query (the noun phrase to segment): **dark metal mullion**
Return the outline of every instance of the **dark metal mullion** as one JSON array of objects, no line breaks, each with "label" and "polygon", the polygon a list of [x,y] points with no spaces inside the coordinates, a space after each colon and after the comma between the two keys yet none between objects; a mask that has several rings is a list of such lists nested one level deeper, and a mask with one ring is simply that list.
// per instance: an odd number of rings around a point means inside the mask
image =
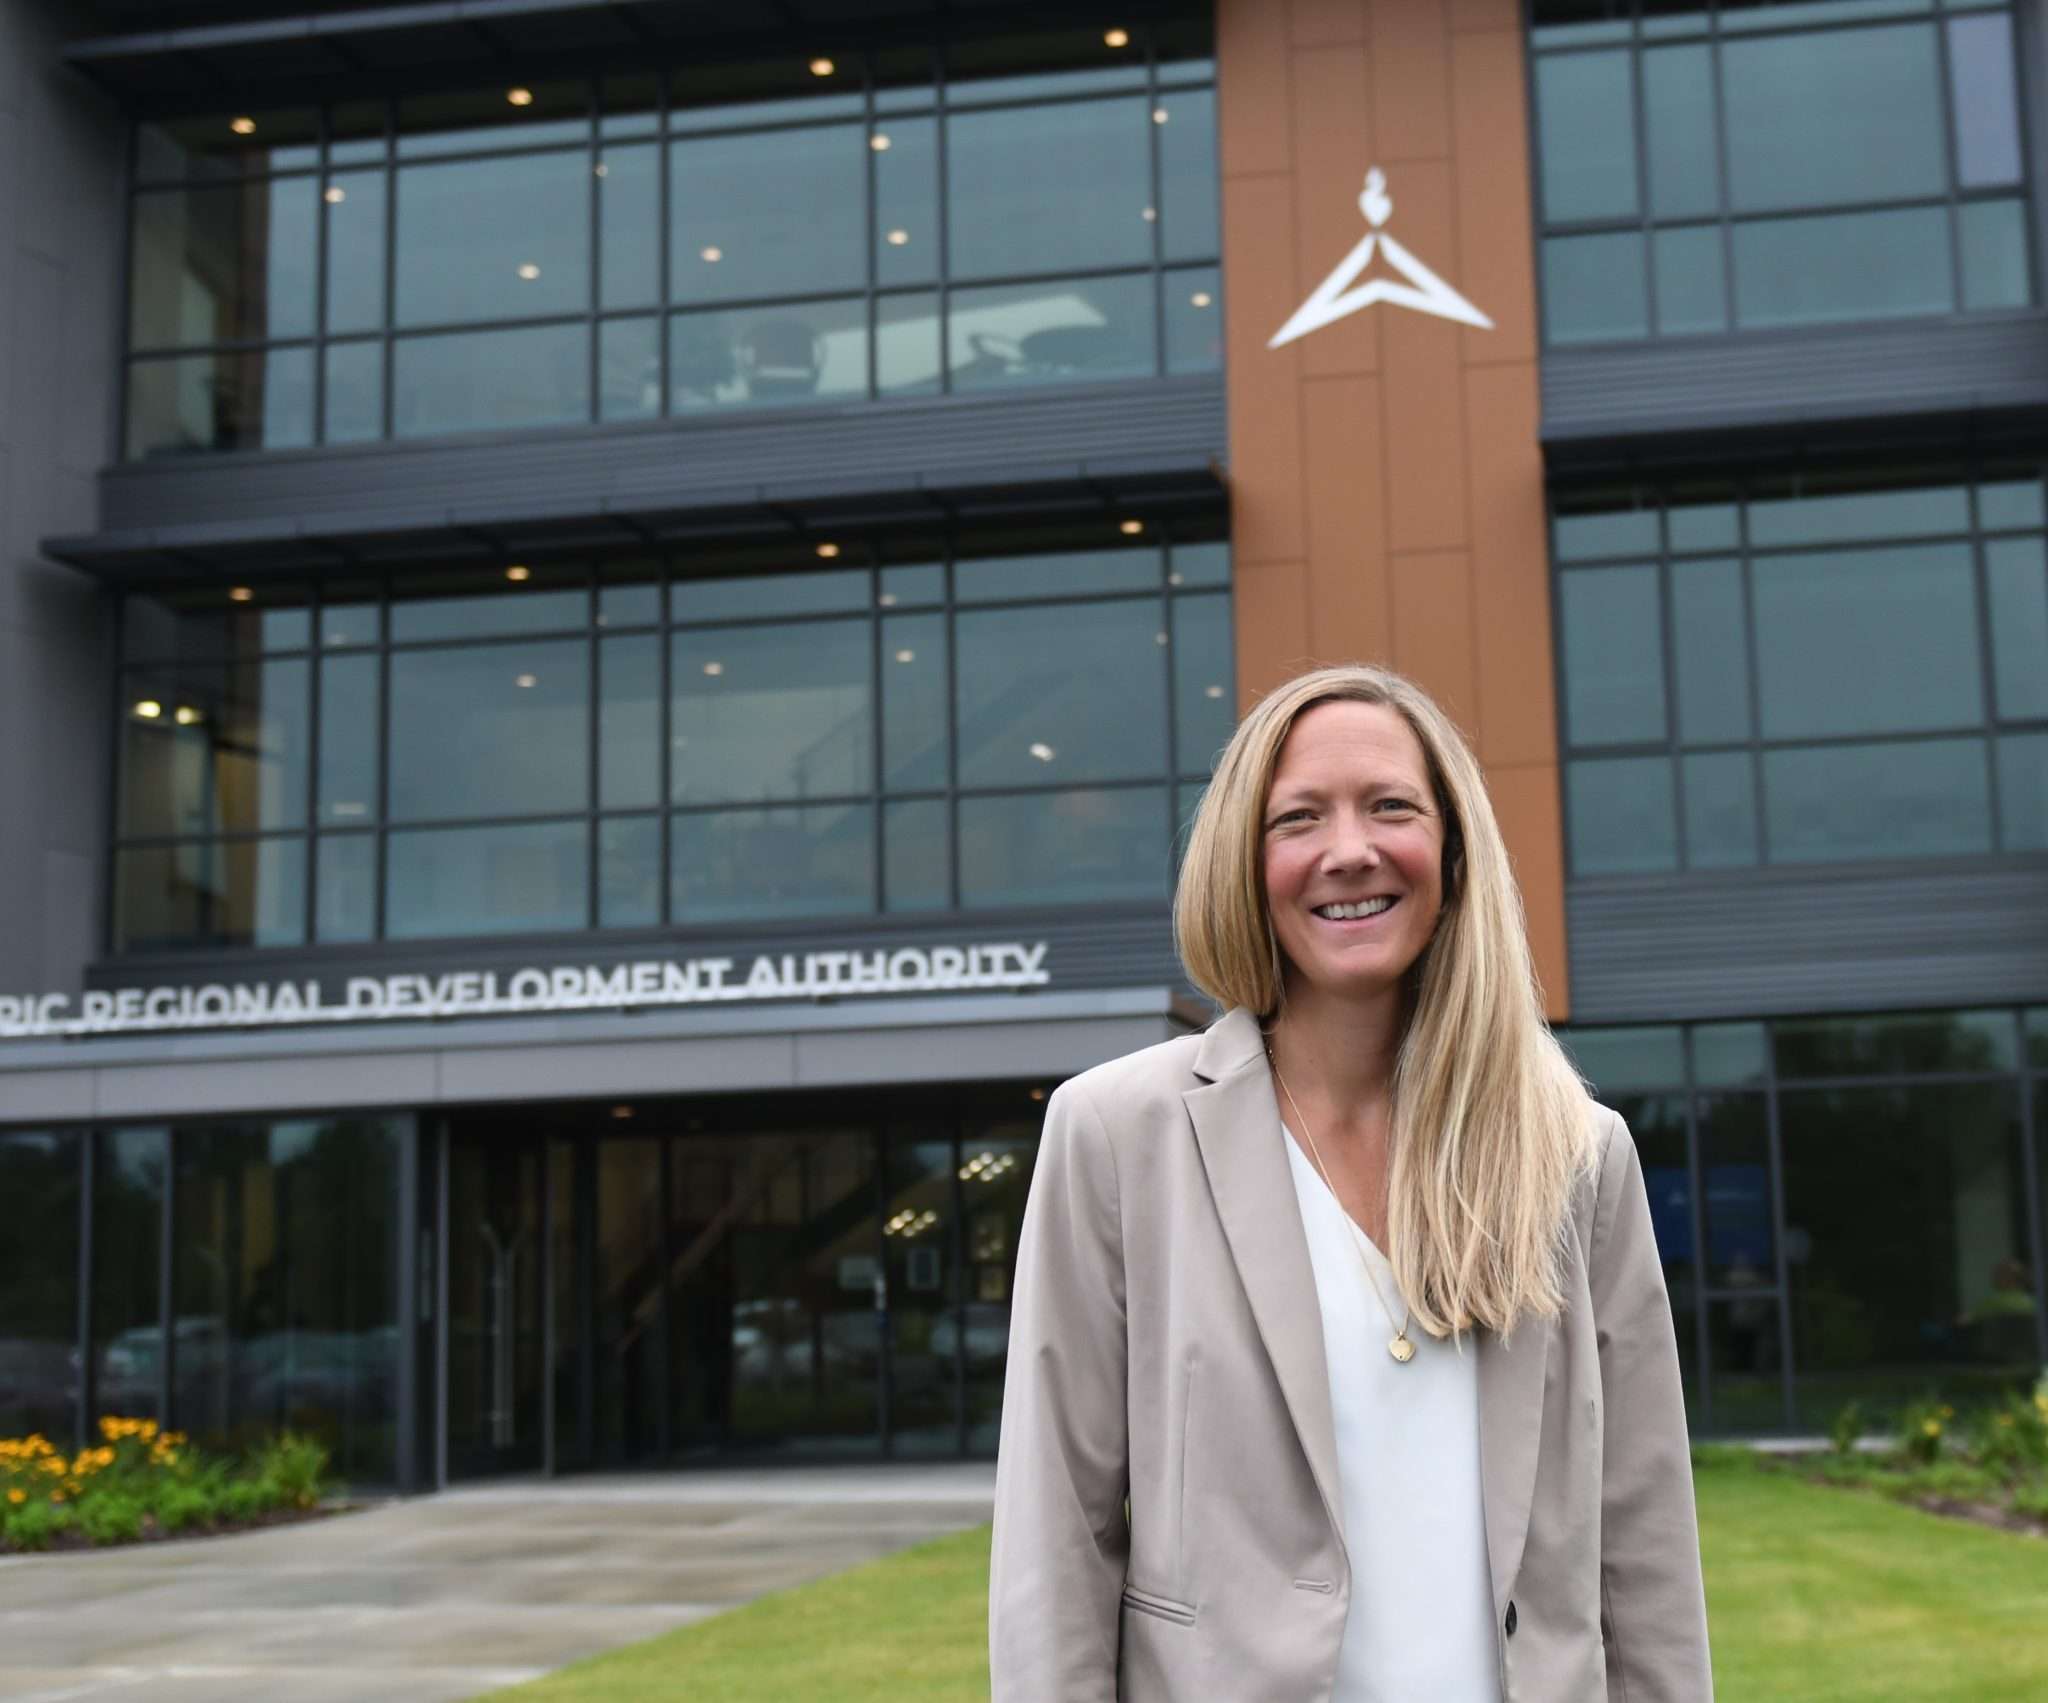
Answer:
[{"label": "dark metal mullion", "polygon": [[420,1353],[419,1334],[421,1287],[428,1279],[420,1263],[420,1117],[412,1113],[398,1120],[397,1147],[399,1162],[391,1200],[396,1226],[393,1273],[398,1313],[395,1350],[398,1357],[394,1385],[396,1430],[393,1465],[398,1490],[405,1493],[422,1489],[418,1452],[421,1391],[419,1376]]},{"label": "dark metal mullion", "polygon": [[317,895],[319,859],[324,846],[319,831],[319,786],[322,739],[322,697],[324,662],[317,643],[324,601],[322,577],[316,574],[311,583],[308,607],[310,635],[316,643],[308,654],[308,688],[309,692],[305,824],[307,854],[302,909],[303,940],[310,944],[317,940]]},{"label": "dark metal mullion", "polygon": [[587,79],[590,92],[590,132],[587,142],[587,191],[590,197],[587,294],[587,379],[589,390],[586,418],[594,424],[603,417],[600,401],[601,376],[597,314],[602,295],[602,259],[603,185],[607,180],[597,174],[604,163],[600,115],[602,111],[601,89],[596,76]]},{"label": "dark metal mullion", "polygon": [[556,1241],[554,1169],[556,1144],[545,1131],[537,1138],[540,1198],[540,1242],[537,1261],[541,1294],[542,1327],[541,1430],[543,1476],[552,1479],[559,1474],[555,1376],[558,1328],[554,1263]]},{"label": "dark metal mullion", "polygon": [[175,1411],[176,1348],[174,1328],[176,1318],[174,1249],[176,1172],[175,1129],[167,1124],[162,1130],[163,1164],[163,1185],[159,1207],[158,1294],[158,1325],[160,1336],[160,1358],[157,1394],[157,1418],[161,1429],[175,1429],[177,1418]]},{"label": "dark metal mullion", "polygon": [[[659,820],[658,843],[660,897],[657,914],[663,926],[671,925],[674,913],[673,828],[674,811],[672,666],[675,630],[671,623],[669,557],[666,552],[657,552],[661,626],[658,630],[658,776]],[[667,342],[665,321],[661,358],[666,375]],[[667,382],[664,375],[664,408]]]},{"label": "dark metal mullion", "polygon": [[864,229],[865,324],[867,328],[867,397],[872,400],[880,395],[878,346],[879,326],[879,274],[877,248],[879,221],[878,194],[878,155],[874,145],[881,121],[875,107],[872,54],[863,54],[864,99],[862,128],[865,206]]},{"label": "dark metal mullion", "polygon": [[324,104],[316,111],[319,135],[319,169],[316,180],[315,334],[318,341],[314,351],[312,442],[316,445],[325,445],[325,398],[326,342],[329,331],[328,257],[330,249],[331,204],[327,199],[327,190],[333,179],[327,163],[329,132],[329,110]]},{"label": "dark metal mullion", "polygon": [[878,1457],[886,1459],[894,1458],[894,1323],[897,1298],[890,1276],[890,1252],[886,1225],[892,1194],[892,1164],[899,1146],[898,1105],[885,1101],[881,1120],[869,1123],[866,1132],[874,1160],[873,1215],[871,1226],[880,1281],[871,1301],[876,1312],[878,1332],[874,1416]]},{"label": "dark metal mullion", "polygon": [[[2036,1338],[2036,1358],[2039,1363],[2048,1364],[2048,1243],[2043,1243],[2048,1230],[2043,1221],[2041,1192],[2042,1174],[2038,1143],[2048,1132],[2039,1128],[2035,1113],[2036,1080],[2027,1073],[2024,1019],[2017,1011],[2014,1019],[2020,1026],[2020,1070],[2018,1078],[2022,1148],[2022,1180]],[[2040,1081],[2048,1085],[2048,1076]]]},{"label": "dark metal mullion", "polygon": [[116,353],[113,406],[109,418],[110,441],[106,447],[106,461],[112,466],[125,460],[130,409],[128,379],[134,296],[134,226],[136,217],[140,124],[130,124],[123,153],[120,203],[123,215],[118,245],[121,287],[116,294],[112,343]]},{"label": "dark metal mullion", "polygon": [[451,1354],[451,1265],[449,1244],[451,1220],[451,1140],[449,1118],[443,1113],[432,1117],[435,1176],[434,1286],[435,1292],[434,1325],[435,1341],[434,1488],[445,1488],[449,1481],[449,1450]]},{"label": "dark metal mullion", "polygon": [[1750,546],[1749,485],[1745,480],[1737,485],[1736,503],[1738,523],[1737,558],[1742,610],[1749,727],[1747,745],[1752,770],[1753,846],[1759,868],[1769,863],[1769,850],[1759,676],[1754,579],[1754,556]]},{"label": "dark metal mullion", "polygon": [[600,780],[602,756],[603,674],[604,651],[597,619],[599,611],[599,570],[593,560],[586,589],[586,639],[589,684],[587,702],[589,707],[586,737],[587,784],[586,869],[586,928],[594,930],[602,926],[600,895],[600,865],[603,823]]},{"label": "dark metal mullion", "polygon": [[[380,438],[387,440],[393,436],[395,420],[396,232],[400,175],[398,161],[395,102],[387,99],[385,106],[385,144],[382,156],[385,182],[382,324],[382,384]],[[378,900],[378,938],[382,930],[381,858],[380,854],[380,888]]]},{"label": "dark metal mullion", "polygon": [[103,1133],[89,1126],[80,1131],[78,1236],[77,1241],[75,1342],[79,1368],[73,1418],[74,1450],[83,1450],[93,1430],[97,1378],[94,1336],[94,1212],[96,1189],[96,1150]]},{"label": "dark metal mullion", "polygon": [[1959,145],[1949,42],[1949,19],[1938,15],[1932,22],[1936,45],[1938,76],[1943,117],[1944,191],[1952,295],[1950,312],[1962,314],[1965,310],[1965,285],[1962,266],[1960,217],[1958,206]]},{"label": "dark metal mullion", "polygon": [[1561,835],[1567,872],[1574,873],[1573,809],[1571,779],[1574,747],[1569,709],[1568,679],[1563,616],[1564,569],[1558,562],[1555,540],[1556,514],[1546,495],[1546,554],[1548,559],[1553,619],[1551,623],[1553,703],[1561,756],[1559,799]]},{"label": "dark metal mullion", "polygon": [[1167,314],[1163,235],[1164,220],[1162,143],[1159,133],[1163,128],[1157,116],[1165,111],[1157,84],[1156,44],[1152,31],[1145,32],[1149,199],[1153,214],[1150,237],[1152,279],[1155,308],[1155,374],[1164,374],[1167,369],[1166,318]]},{"label": "dark metal mullion", "polygon": [[1698,1079],[1694,1053],[1694,1025],[1686,1025],[1681,1032],[1688,1091],[1686,1098],[1686,1135],[1690,1226],[1694,1258],[1694,1362],[1700,1412],[1700,1431],[1711,1433],[1713,1426],[1711,1351],[1708,1302],[1708,1248],[1704,1186],[1705,1165],[1701,1149],[1700,1112],[1701,1096],[1692,1088]]},{"label": "dark metal mullion", "polygon": [[1177,627],[1178,600],[1170,588],[1170,552],[1162,529],[1160,541],[1152,546],[1158,559],[1161,632],[1165,637],[1166,665],[1162,672],[1165,702],[1165,732],[1167,757],[1164,805],[1166,819],[1168,860],[1166,872],[1170,881],[1174,873],[1174,856],[1179,823],[1178,793],[1180,772],[1177,719],[1180,660]]},{"label": "dark metal mullion", "polygon": [[1781,1091],[1776,1059],[1775,1025],[1765,1024],[1766,1042],[1767,1149],[1772,1206],[1773,1268],[1779,1314],[1782,1422],[1789,1431],[1795,1424],[1795,1362],[1789,1264],[1786,1238]]},{"label": "dark metal mullion", "polygon": [[[1731,332],[1739,328],[1737,287],[1721,41],[1717,27],[1708,38],[1711,98],[1717,184],[1716,208],[1719,227],[1726,325]],[[1746,540],[1746,507],[1743,536]]]},{"label": "dark metal mullion", "polygon": [[946,771],[949,910],[956,913],[961,909],[959,740],[957,637],[957,537],[949,525],[945,541],[945,558],[942,566],[945,601],[943,612],[946,638]]},{"label": "dark metal mullion", "polygon": [[957,1455],[967,1458],[971,1441],[968,1437],[966,1311],[970,1298],[965,1278],[968,1248],[965,1223],[965,1193],[959,1174],[962,1161],[960,1094],[957,1083],[946,1087],[946,1147],[949,1157],[947,1182],[952,1219],[949,1249],[952,1276],[950,1309],[954,1324],[954,1345],[952,1386]]},{"label": "dark metal mullion", "polygon": [[885,913],[889,895],[885,873],[887,848],[884,827],[887,805],[887,792],[885,728],[884,616],[878,605],[880,571],[873,559],[878,552],[870,550],[870,565],[868,569],[871,684],[871,725],[870,729],[872,813],[871,838],[874,864],[871,885],[874,912]]},{"label": "dark metal mullion", "polygon": [[[391,751],[389,710],[392,651],[388,641],[390,629],[389,584],[387,577],[379,574],[377,585],[378,623],[376,733],[377,771],[377,807],[375,815],[375,842],[372,940],[383,940],[386,935],[390,829],[389,806]],[[387,375],[390,366],[387,343]]]},{"label": "dark metal mullion", "polygon": [[657,1245],[659,1264],[653,1380],[657,1389],[655,1433],[656,1455],[665,1464],[672,1460],[676,1451],[674,1399],[676,1382],[673,1365],[672,1278],[675,1266],[672,1227],[673,1175],[673,1139],[665,1134],[655,1137],[658,1197],[657,1208]]},{"label": "dark metal mullion", "polygon": [[1995,676],[1996,658],[1991,631],[1990,587],[1985,543],[1981,530],[1976,482],[1973,478],[1967,488],[1971,528],[1972,587],[1977,606],[1976,621],[1985,731],[1982,756],[1986,766],[1992,849],[2001,850],[2005,846],[2002,773],[1998,760],[1998,713]]},{"label": "dark metal mullion", "polygon": [[1662,336],[1661,314],[1657,292],[1657,274],[1652,189],[1647,137],[1649,119],[1645,91],[1645,57],[1639,8],[1632,8],[1631,30],[1632,36],[1628,56],[1634,159],[1638,200],[1637,227],[1642,245],[1646,297],[1645,316],[1653,337]]},{"label": "dark metal mullion", "polygon": [[[937,253],[933,275],[938,307],[939,368],[940,394],[953,393],[950,333],[950,314],[952,294],[952,265],[950,251],[950,139],[949,114],[942,102],[932,114],[935,136]],[[943,91],[945,54],[934,50],[935,90]],[[949,577],[948,611],[951,606]],[[949,657],[951,630],[949,613]]]},{"label": "dark metal mullion", "polygon": [[119,937],[116,914],[118,889],[117,868],[122,826],[122,783],[125,762],[126,694],[127,679],[121,660],[126,641],[130,593],[115,594],[107,642],[107,677],[114,680],[102,791],[107,839],[113,849],[100,862],[98,873],[98,943],[103,955],[113,955]]},{"label": "dark metal mullion", "polygon": [[1654,565],[1659,604],[1659,636],[1663,675],[1663,710],[1666,746],[1673,785],[1678,868],[1685,871],[1692,865],[1684,780],[1685,773],[1677,706],[1678,673],[1673,579],[1668,551],[1668,517],[1661,495],[1657,508],[1660,544],[1658,559]]}]

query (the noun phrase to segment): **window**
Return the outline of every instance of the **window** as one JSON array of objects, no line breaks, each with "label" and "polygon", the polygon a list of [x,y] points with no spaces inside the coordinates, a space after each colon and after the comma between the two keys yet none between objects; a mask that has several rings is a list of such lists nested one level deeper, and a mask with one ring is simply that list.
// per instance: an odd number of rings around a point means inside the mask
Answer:
[{"label": "window", "polygon": [[1163,24],[1147,31],[1085,32],[837,56],[823,78],[804,64],[677,67],[661,74],[467,90],[295,112],[192,116],[139,129],[132,217],[126,452],[131,459],[242,448],[271,449],[1211,370],[1222,362],[1214,79],[1203,30]]},{"label": "window", "polygon": [[1558,497],[1553,515],[1570,857],[1578,877],[2048,850],[2048,545],[2038,467],[1957,476],[1861,474]]},{"label": "window", "polygon": [[1071,903],[1165,900],[1178,786],[1199,786],[1234,724],[1228,553],[1205,522],[1120,519],[1047,532],[733,548],[720,554],[449,566],[275,587],[204,585],[133,595],[126,605],[114,938],[117,951],[351,942]]},{"label": "window", "polygon": [[1934,0],[1675,6],[1644,0],[1595,6],[1538,1],[1532,38],[1546,339],[1559,345],[2026,307],[2034,300],[2011,8],[1952,1],[1937,16]]}]

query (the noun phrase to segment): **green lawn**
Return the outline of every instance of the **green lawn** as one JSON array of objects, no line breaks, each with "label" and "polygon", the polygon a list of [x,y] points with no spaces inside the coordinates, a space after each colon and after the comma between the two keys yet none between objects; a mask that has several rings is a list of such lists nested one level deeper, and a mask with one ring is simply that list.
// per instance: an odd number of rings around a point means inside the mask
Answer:
[{"label": "green lawn", "polygon": [[[2032,1703],[2048,1695],[2048,1543],[1943,1520],[1861,1493],[1821,1488],[1741,1463],[1706,1466],[1697,1476],[1719,1703]],[[519,1703],[624,1703],[628,1700],[706,1699],[729,1703],[933,1703],[986,1698],[985,1603],[988,1533],[981,1527],[576,1666],[498,1696]]]}]

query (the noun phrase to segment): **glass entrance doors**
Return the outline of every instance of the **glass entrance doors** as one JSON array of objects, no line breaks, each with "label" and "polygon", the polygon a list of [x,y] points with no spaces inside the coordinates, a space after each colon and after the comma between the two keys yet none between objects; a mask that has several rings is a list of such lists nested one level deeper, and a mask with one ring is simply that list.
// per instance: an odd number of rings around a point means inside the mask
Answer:
[{"label": "glass entrance doors", "polygon": [[447,1283],[446,1412],[448,1473],[451,1478],[539,1468],[543,1465],[543,1146],[533,1135],[502,1126],[473,1129],[458,1123],[447,1137]]}]

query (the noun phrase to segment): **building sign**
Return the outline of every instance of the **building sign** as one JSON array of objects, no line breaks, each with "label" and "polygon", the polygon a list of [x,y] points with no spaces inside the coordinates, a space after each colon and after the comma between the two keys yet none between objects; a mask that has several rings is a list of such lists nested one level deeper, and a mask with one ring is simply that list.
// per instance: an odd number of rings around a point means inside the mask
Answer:
[{"label": "building sign", "polygon": [[[1279,347],[1380,301],[1489,330],[1494,322],[1382,228],[1393,211],[1384,173],[1376,166],[1369,171],[1359,205],[1370,226],[1368,233],[1270,340],[1269,349]],[[1403,282],[1381,277],[1356,285],[1378,251]]]},{"label": "building sign", "polygon": [[145,987],[88,991],[81,994],[0,995],[0,1039],[625,1009],[772,1000],[824,999],[910,993],[1033,988],[1050,982],[1043,941],[758,954],[749,961],[728,957],[520,967],[509,972],[472,970],[341,977],[337,988],[316,977],[294,981]]}]

